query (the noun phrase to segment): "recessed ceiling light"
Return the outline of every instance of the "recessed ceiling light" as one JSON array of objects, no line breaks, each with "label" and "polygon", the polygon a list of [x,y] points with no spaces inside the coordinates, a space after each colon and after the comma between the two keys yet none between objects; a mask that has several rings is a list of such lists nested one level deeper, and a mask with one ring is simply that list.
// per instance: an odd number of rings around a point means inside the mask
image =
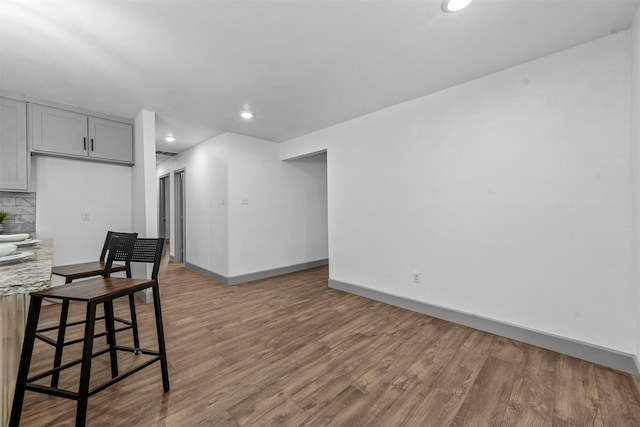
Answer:
[{"label": "recessed ceiling light", "polygon": [[458,11],[463,9],[468,6],[471,2],[473,0],[443,0],[442,5],[442,10],[445,12],[449,13]]},{"label": "recessed ceiling light", "polygon": [[253,113],[249,111],[242,111],[241,113],[240,111],[240,116],[244,119],[250,119],[254,117]]},{"label": "recessed ceiling light", "polygon": [[172,136],[167,136],[166,138],[165,136],[165,141],[170,142],[174,142],[175,140],[176,139]]}]

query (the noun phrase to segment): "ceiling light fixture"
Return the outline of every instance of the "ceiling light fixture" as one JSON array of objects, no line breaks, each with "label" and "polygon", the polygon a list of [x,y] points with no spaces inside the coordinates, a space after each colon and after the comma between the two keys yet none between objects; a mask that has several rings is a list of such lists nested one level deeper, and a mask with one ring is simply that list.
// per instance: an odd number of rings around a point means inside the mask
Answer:
[{"label": "ceiling light fixture", "polygon": [[252,119],[254,116],[252,112],[248,111],[242,111],[241,113],[240,111],[240,116],[244,119]]},{"label": "ceiling light fixture", "polygon": [[443,0],[442,5],[442,10],[447,13],[457,12],[465,8],[470,4],[472,0]]},{"label": "ceiling light fixture", "polygon": [[167,136],[166,138],[165,136],[165,141],[170,142],[174,142],[175,140],[176,139],[172,136]]}]

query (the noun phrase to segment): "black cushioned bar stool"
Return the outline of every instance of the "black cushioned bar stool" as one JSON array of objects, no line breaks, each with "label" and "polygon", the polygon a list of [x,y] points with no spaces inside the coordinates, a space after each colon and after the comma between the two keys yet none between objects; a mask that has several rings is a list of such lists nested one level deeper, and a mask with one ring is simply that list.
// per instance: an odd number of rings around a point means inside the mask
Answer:
[{"label": "black cushioned bar stool", "polygon": [[[112,238],[104,277],[100,277],[56,287],[43,291],[32,293],[13,403],[9,425],[13,427],[19,427],[25,392],[32,391],[70,399],[77,401],[75,426],[85,426],[89,397],[156,362],[160,362],[164,393],[169,391],[169,381],[158,278],[158,273],[164,245],[164,239],[136,239],[129,237]],[[56,366],[52,369],[29,377],[29,372],[43,298],[86,303],[86,313],[82,355],[80,359]],[[128,296],[146,288],[151,288],[153,293],[158,349],[154,350],[117,345],[115,332],[113,299]],[[153,263],[151,279],[119,278],[110,277],[110,266],[117,257],[127,258],[132,262]],[[36,381],[79,364],[81,365],[78,392],[36,384]],[[110,358],[111,379],[95,388],[89,389],[92,358],[109,352]],[[99,304],[104,304],[108,347],[94,353],[93,349],[96,314],[96,309]],[[119,351],[145,354],[154,356],[125,373],[119,373],[117,356]]]}]

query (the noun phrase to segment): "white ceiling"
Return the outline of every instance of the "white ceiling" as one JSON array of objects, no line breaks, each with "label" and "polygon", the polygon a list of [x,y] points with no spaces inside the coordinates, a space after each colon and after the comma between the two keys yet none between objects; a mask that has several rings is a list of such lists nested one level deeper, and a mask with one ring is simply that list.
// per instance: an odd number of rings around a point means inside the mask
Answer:
[{"label": "white ceiling", "polygon": [[[261,0],[253,1],[125,0],[117,1],[71,0],[0,0],[0,90],[58,102],[132,119],[141,108],[157,112],[158,150],[177,152],[213,136],[229,131],[281,142],[355,117],[629,28],[640,0],[475,0],[467,9],[455,14],[441,13],[440,0]],[[237,113],[245,108],[256,112],[253,121],[242,120]],[[171,145],[162,139],[170,132],[177,138]]]}]

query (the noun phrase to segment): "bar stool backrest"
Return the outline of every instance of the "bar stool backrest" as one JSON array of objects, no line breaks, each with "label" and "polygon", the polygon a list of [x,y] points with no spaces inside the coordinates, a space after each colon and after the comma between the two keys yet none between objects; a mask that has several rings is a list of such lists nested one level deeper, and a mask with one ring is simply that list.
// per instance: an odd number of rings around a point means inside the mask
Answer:
[{"label": "bar stool backrest", "polygon": [[121,235],[125,233],[120,233],[120,235],[111,234],[109,245],[107,261],[105,265],[105,272],[104,277],[110,277],[112,265],[114,261],[125,262],[127,266],[129,266],[133,255],[136,237],[128,234],[126,235]]},{"label": "bar stool backrest", "polygon": [[133,255],[130,262],[153,263],[153,268],[151,278],[156,282],[164,247],[164,238],[136,238],[133,251]]},{"label": "bar stool backrest", "polygon": [[138,234],[137,232],[132,233],[118,232],[108,231],[105,240],[101,253],[99,260],[104,263],[107,252],[109,249],[111,238],[114,236],[122,236],[127,237],[127,236],[136,238]]}]

